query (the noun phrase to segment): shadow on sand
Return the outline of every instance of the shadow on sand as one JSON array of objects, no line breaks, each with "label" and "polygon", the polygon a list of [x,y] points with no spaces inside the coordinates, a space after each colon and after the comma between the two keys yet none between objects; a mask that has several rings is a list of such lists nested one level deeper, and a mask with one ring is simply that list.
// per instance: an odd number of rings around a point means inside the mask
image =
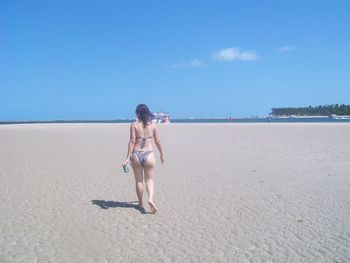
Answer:
[{"label": "shadow on sand", "polygon": [[140,213],[145,214],[153,214],[149,212],[146,212],[144,208],[141,208],[137,205],[138,201],[123,202],[115,201],[97,200],[91,200],[91,204],[99,206],[101,209],[116,208],[133,208],[139,211]]}]

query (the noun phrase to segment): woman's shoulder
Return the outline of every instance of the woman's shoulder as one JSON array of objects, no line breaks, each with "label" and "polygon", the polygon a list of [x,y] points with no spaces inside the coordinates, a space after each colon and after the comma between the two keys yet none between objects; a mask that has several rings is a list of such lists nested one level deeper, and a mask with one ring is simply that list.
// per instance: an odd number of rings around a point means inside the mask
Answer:
[{"label": "woman's shoulder", "polygon": [[135,127],[140,123],[137,121],[135,121],[131,123],[131,127]]},{"label": "woman's shoulder", "polygon": [[150,121],[149,124],[150,127],[155,128],[156,128],[156,123],[152,121]]}]

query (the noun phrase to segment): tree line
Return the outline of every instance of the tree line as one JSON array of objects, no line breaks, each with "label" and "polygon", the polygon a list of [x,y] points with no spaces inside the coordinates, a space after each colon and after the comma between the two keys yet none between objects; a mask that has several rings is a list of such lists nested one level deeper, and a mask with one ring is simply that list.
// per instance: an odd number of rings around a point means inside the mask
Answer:
[{"label": "tree line", "polygon": [[350,115],[350,105],[340,104],[342,105],[337,104],[333,104],[329,105],[323,105],[312,107],[311,105],[307,107],[298,107],[276,108],[271,108],[272,112],[269,114],[278,116],[283,115],[289,115],[308,116],[312,115],[317,116],[328,116],[332,114],[341,115]]}]

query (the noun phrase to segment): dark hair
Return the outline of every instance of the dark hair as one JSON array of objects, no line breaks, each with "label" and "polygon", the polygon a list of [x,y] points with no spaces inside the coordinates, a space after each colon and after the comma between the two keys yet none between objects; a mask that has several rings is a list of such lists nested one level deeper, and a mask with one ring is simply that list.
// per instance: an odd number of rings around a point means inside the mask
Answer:
[{"label": "dark hair", "polygon": [[154,115],[152,114],[146,104],[140,104],[136,107],[136,111],[135,112],[137,116],[138,120],[142,122],[144,127],[146,127],[147,123],[151,121],[154,117]]}]

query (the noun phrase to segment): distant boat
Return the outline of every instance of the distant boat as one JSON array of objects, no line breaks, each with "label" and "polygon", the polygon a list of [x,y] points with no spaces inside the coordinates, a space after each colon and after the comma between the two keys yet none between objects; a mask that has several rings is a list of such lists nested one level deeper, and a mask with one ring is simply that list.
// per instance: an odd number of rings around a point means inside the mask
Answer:
[{"label": "distant boat", "polygon": [[156,123],[162,123],[167,124],[165,123],[170,123],[170,117],[169,113],[165,112],[153,112],[154,117],[153,122]]},{"label": "distant boat", "polygon": [[329,116],[333,119],[340,120],[350,120],[350,115],[341,115],[339,116],[335,114],[331,114],[331,116]]}]

